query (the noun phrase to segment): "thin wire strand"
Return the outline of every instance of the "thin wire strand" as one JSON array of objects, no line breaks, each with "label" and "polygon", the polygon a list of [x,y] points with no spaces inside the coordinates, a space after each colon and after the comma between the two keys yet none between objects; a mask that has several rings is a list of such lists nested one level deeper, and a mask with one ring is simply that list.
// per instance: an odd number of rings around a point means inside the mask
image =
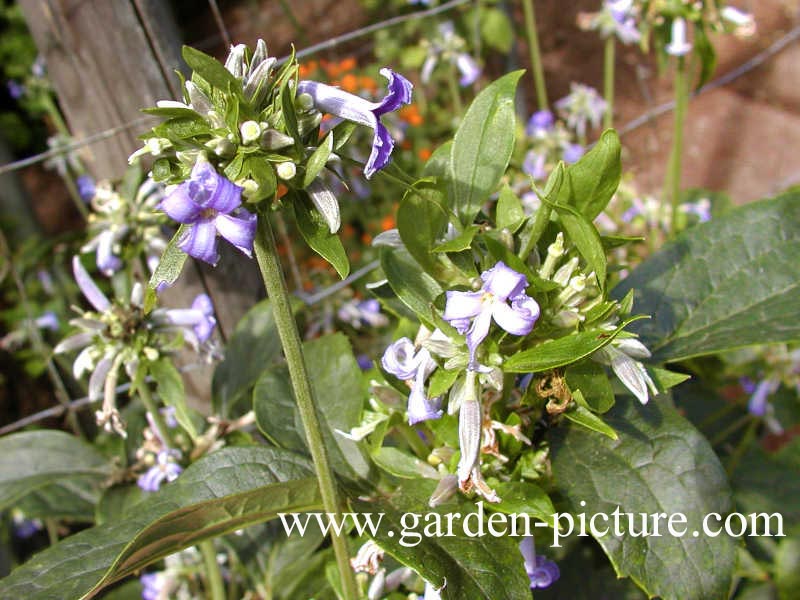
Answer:
[{"label": "thin wire strand", "polygon": [[207,0],[218,29],[223,41],[229,49],[232,45],[232,41],[216,0]]},{"label": "thin wire strand", "polygon": [[312,295],[309,295],[300,293],[296,294],[307,306],[312,306],[318,303],[328,297],[343,289],[352,283],[364,277],[377,268],[380,264],[380,260],[374,260],[359,269],[343,280],[325,288]]}]

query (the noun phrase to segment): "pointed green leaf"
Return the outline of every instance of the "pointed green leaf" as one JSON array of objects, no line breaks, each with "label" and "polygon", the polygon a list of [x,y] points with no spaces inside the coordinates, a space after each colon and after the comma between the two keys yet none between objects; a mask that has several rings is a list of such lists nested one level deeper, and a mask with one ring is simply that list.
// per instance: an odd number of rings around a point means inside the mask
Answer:
[{"label": "pointed green leaf", "polygon": [[453,252],[459,252],[470,249],[473,239],[480,229],[480,227],[476,225],[468,225],[457,237],[437,245],[433,249],[434,252],[442,253]]},{"label": "pointed green leaf", "polygon": [[431,253],[445,233],[448,221],[445,192],[442,187],[429,180],[421,180],[407,190],[397,211],[397,226],[400,237],[409,252],[414,258],[427,272],[435,275],[442,268],[436,257]]},{"label": "pointed green leaf", "polygon": [[614,393],[604,367],[589,359],[570,365],[565,371],[565,378],[570,391],[581,390],[589,408],[601,414],[607,412],[614,404]]},{"label": "pointed green leaf", "polygon": [[580,390],[574,390],[572,393],[576,403],[563,413],[566,418],[575,423],[591,431],[599,433],[613,440],[618,440],[617,433],[598,416],[593,413],[586,407],[586,403],[583,399]]},{"label": "pointed green leaf", "polygon": [[177,243],[189,227],[186,225],[181,225],[178,230],[167,245],[155,270],[151,276],[145,295],[144,309],[147,314],[154,308],[157,300],[156,293],[157,288],[162,284],[168,286],[172,285],[178,278],[182,271],[188,255],[178,248]]},{"label": "pointed green leaf", "polygon": [[349,274],[350,266],[348,258],[341,241],[337,234],[331,233],[329,225],[321,214],[315,208],[305,193],[293,194],[293,200],[289,203],[295,216],[298,229],[305,240],[313,250],[332,265],[343,280]]},{"label": "pointed green leaf", "polygon": [[465,226],[471,224],[482,205],[498,185],[508,165],[514,146],[516,123],[514,100],[518,81],[524,71],[515,71],[500,78],[478,94],[467,111],[455,134],[451,151],[450,167],[453,184],[453,195],[456,203],[453,208]]},{"label": "pointed green leaf", "polygon": [[125,520],[112,522],[82,531],[41,552],[0,582],[0,596],[6,598],[89,598],[106,586],[136,572],[159,559],[202,541],[257,523],[276,518],[279,512],[305,511],[320,508],[321,501],[311,465],[307,459],[279,449],[258,447],[223,448],[193,464],[174,482],[148,497],[129,511]]},{"label": "pointed green leaf", "polygon": [[574,164],[568,167],[567,171],[571,186],[571,198],[570,205],[574,207],[591,222],[602,212],[617,190],[621,176],[621,163],[620,158],[621,146],[617,132],[610,128],[604,132],[593,148]]},{"label": "pointed green leaf", "polygon": [[432,324],[434,319],[432,305],[436,298],[444,292],[436,280],[422,270],[407,251],[403,249],[383,247],[381,251],[380,259],[383,270],[392,289],[404,304],[426,323]]},{"label": "pointed green leaf", "polygon": [[700,355],[716,353],[748,345],[800,340],[800,233],[800,191],[794,190],[779,196],[737,208],[714,220],[691,227],[635,269],[612,293],[619,298],[634,289],[636,311],[653,315],[653,320],[638,324],[634,329],[654,355],[654,361],[675,361]]},{"label": "pointed green leaf", "polygon": [[544,522],[552,523],[552,516],[556,511],[548,494],[534,483],[525,481],[510,481],[497,484],[496,490],[502,501],[491,508],[497,511],[512,515],[526,513]]},{"label": "pointed green leaf", "polygon": [[498,200],[496,210],[496,224],[498,229],[507,229],[513,233],[521,226],[526,217],[521,201],[508,185],[504,185],[501,189]]},{"label": "pointed green leaf", "polygon": [[555,208],[569,238],[575,245],[582,257],[586,260],[588,268],[596,273],[597,281],[601,288],[605,288],[606,272],[607,266],[605,252],[598,232],[594,224],[583,215],[572,207],[556,204]]},{"label": "pointed green leaf", "polygon": [[189,435],[192,440],[197,439],[198,433],[192,421],[191,414],[186,402],[185,391],[182,376],[170,359],[164,359],[149,363],[148,370],[155,380],[159,396],[164,404],[175,408],[175,417],[179,424]]},{"label": "pointed green leaf", "polygon": [[[728,514],[732,504],[724,470],[705,438],[674,410],[656,401],[643,406],[634,400],[619,399],[614,408],[604,416],[608,423],[618,434],[619,439],[615,441],[571,425],[557,429],[551,442],[552,467],[557,486],[573,513],[612,515],[616,509],[624,515],[667,513],[660,521],[660,536],[634,536],[625,518],[620,519],[623,537],[613,536],[614,517],[609,518],[611,529],[607,535],[596,537],[620,577],[630,577],[650,595],[670,600],[726,600],[728,596],[735,563],[735,542],[723,534],[715,538],[692,532],[702,531],[703,519],[710,513]],[[685,536],[672,536],[667,529],[667,518],[678,513],[686,516],[685,526],[674,522],[675,530],[686,528]],[[641,534],[641,525],[637,518],[634,531]]]},{"label": "pointed green leaf", "polygon": [[303,177],[302,186],[304,188],[311,184],[314,180],[324,168],[333,151],[334,139],[332,132],[329,132],[307,160],[305,173]]},{"label": "pointed green leaf", "polygon": [[213,86],[223,91],[230,89],[241,92],[241,83],[218,61],[212,57],[196,49],[189,46],[183,46],[182,51],[183,58],[187,64],[193,71],[204,79]]}]

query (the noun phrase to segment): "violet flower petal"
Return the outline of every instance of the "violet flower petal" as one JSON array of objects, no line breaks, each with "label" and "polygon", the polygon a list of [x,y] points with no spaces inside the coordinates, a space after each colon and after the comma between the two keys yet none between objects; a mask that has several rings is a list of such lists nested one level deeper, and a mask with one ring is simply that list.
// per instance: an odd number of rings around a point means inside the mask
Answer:
[{"label": "violet flower petal", "polygon": [[481,311],[483,307],[484,292],[480,291],[473,292],[457,291],[446,291],[446,304],[443,319],[453,324],[452,321],[459,321],[477,316]]},{"label": "violet flower petal", "polygon": [[111,304],[107,297],[102,293],[83,266],[78,256],[73,256],[73,273],[76,281],[81,291],[86,298],[95,309],[100,312],[104,312],[109,308]]},{"label": "violet flower petal", "polygon": [[165,212],[172,219],[180,223],[187,224],[194,223],[198,220],[203,209],[193,201],[190,195],[190,186],[187,181],[178,186],[160,202],[159,208]]},{"label": "violet flower petal", "polygon": [[515,297],[523,294],[525,289],[529,285],[524,275],[508,267],[504,262],[500,261],[495,266],[481,274],[481,278],[484,283],[483,289],[492,294],[502,301],[506,301],[510,297]]},{"label": "violet flower petal", "polygon": [[214,221],[216,229],[220,235],[249,257],[252,257],[254,239],[257,225],[257,219],[256,215],[242,210],[239,216],[224,215],[222,214],[218,215]]},{"label": "violet flower petal", "polygon": [[504,303],[493,303],[491,310],[493,318],[502,329],[514,335],[520,336],[527,335],[532,329],[536,319],[532,317],[531,312],[524,308],[515,308]]},{"label": "violet flower petal", "polygon": [[217,228],[213,220],[202,220],[197,222],[188,229],[181,238],[178,243],[178,247],[189,255],[193,257],[215,266],[219,259],[216,237]]}]

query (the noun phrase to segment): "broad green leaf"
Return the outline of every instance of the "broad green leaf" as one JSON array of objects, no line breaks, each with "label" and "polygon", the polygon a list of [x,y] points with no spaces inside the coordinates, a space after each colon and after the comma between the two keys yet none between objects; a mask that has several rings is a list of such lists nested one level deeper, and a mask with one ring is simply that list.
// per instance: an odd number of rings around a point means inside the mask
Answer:
[{"label": "broad green leaf", "polygon": [[273,197],[277,189],[277,179],[275,170],[270,162],[259,156],[250,156],[244,160],[243,169],[258,185],[258,190],[248,198],[249,203],[253,203]]},{"label": "broad green leaf", "polygon": [[[712,537],[692,533],[702,530],[703,518],[710,513],[726,514],[732,507],[726,476],[716,456],[704,437],[674,410],[656,401],[643,406],[634,400],[620,398],[604,418],[620,437],[615,441],[571,425],[559,428],[551,439],[551,461],[557,487],[566,500],[572,513],[612,515],[616,509],[624,514],[684,514],[686,525],[675,524],[675,529],[686,527],[685,536],[673,536],[668,532],[666,518],[659,521],[660,536],[636,537],[632,532],[641,533],[640,521],[633,530],[624,518],[619,521],[624,535],[618,538],[613,535],[613,516],[609,522],[611,529],[608,534],[597,538],[620,577],[630,577],[650,595],[670,600],[702,600],[727,599],[735,563],[736,542],[726,536]],[[606,528],[602,520],[597,527]],[[653,532],[652,519],[648,529]]]},{"label": "broad green leaf", "polygon": [[258,447],[223,448],[193,464],[177,479],[130,510],[125,520],[112,522],[82,531],[35,556],[0,582],[0,596],[7,598],[90,598],[106,586],[125,577],[162,558],[201,541],[276,517],[279,512],[305,511],[320,508],[321,501],[311,465],[307,459],[279,449]]},{"label": "broad green leaf", "polygon": [[171,286],[181,274],[188,255],[178,248],[177,243],[189,227],[182,224],[167,245],[149,281],[145,296],[144,307],[145,313],[149,313],[155,306],[157,298],[156,291],[161,285]]},{"label": "broad green leaf", "polygon": [[589,407],[600,414],[607,412],[614,404],[614,395],[612,387],[604,368],[596,362],[589,359],[570,365],[565,371],[565,376],[568,387],[571,391],[580,390]]},{"label": "broad green leaf", "polygon": [[604,132],[593,148],[574,164],[568,167],[567,171],[570,182],[571,206],[575,207],[587,220],[592,221],[602,212],[618,188],[621,175],[621,166],[620,157],[621,147],[618,135],[612,128]]},{"label": "broad green leaf", "polygon": [[525,481],[500,482],[495,488],[502,502],[492,506],[494,510],[512,515],[524,513],[548,523],[552,523],[552,516],[556,511],[549,496],[536,484]]},{"label": "broad green leaf", "polygon": [[117,485],[105,490],[96,508],[95,515],[95,520],[97,525],[108,523],[118,522],[125,519],[131,508],[137,505],[147,497],[148,493],[144,491],[136,484],[130,484],[126,485]]},{"label": "broad green leaf", "polygon": [[[428,505],[428,501],[436,486],[436,482],[420,479],[405,482],[390,496],[377,497],[369,501],[353,499],[354,509],[361,513],[384,513],[381,526],[376,540],[385,551],[401,563],[414,569],[425,579],[437,587],[447,584],[441,592],[443,600],[459,600],[489,598],[493,600],[531,600],[530,583],[523,567],[523,561],[518,548],[519,539],[508,536],[495,537],[488,534],[481,537],[467,537],[463,532],[462,526],[467,518],[472,523],[478,520],[478,509],[474,502],[459,496],[432,510]],[[454,520],[453,537],[437,536],[423,531],[436,518],[441,524],[441,533],[447,533],[446,513],[460,513],[462,518]],[[403,514],[416,513],[419,519],[414,527],[414,519]],[[468,525],[474,531],[477,525]]]},{"label": "broad green leaf", "polygon": [[601,288],[605,288],[606,272],[607,266],[605,252],[598,232],[593,223],[582,214],[572,207],[556,204],[555,208],[569,238],[575,245],[578,251],[586,261],[588,268],[596,274],[598,283]]},{"label": "broad green leaf", "polygon": [[436,470],[426,462],[407,453],[395,447],[379,447],[372,455],[372,459],[380,468],[397,477],[409,479],[416,479],[421,477],[438,480],[439,478]]},{"label": "broad green leaf", "polygon": [[96,485],[108,478],[112,471],[110,463],[90,445],[76,437],[56,430],[43,430],[16,433],[0,438],[0,509],[7,508],[29,494],[48,485],[78,478],[85,483],[91,482]]},{"label": "broad green leaf", "polygon": [[457,369],[447,370],[443,368],[439,368],[434,371],[429,380],[428,396],[432,398],[442,395],[450,389],[462,371]]},{"label": "broad green leaf", "polygon": [[437,296],[442,294],[443,290],[436,280],[422,270],[407,251],[402,249],[383,247],[381,251],[380,258],[382,268],[392,289],[406,306],[410,309],[421,319],[429,324],[433,324],[433,316],[432,305]]},{"label": "broad green leaf", "polygon": [[270,367],[281,355],[281,346],[274,320],[272,309],[269,300],[263,300],[251,308],[239,322],[227,345],[224,359],[217,367],[212,378],[212,398],[214,411],[224,417],[231,416],[230,410],[248,391],[255,383],[261,373]]},{"label": "broad green leaf", "polygon": [[334,138],[330,131],[308,159],[306,166],[306,170],[302,182],[302,187],[305,188],[313,182],[325,166],[333,151]]},{"label": "broad green leaf", "polygon": [[506,360],[503,366],[503,370],[508,373],[532,373],[541,372],[567,365],[585,358],[611,342],[623,329],[628,324],[637,318],[627,320],[615,330],[611,332],[598,330],[576,333],[552,340],[545,341],[540,344],[514,354]]},{"label": "broad green leaf", "polygon": [[662,393],[686,381],[692,377],[690,375],[683,373],[679,373],[660,368],[647,366],[648,373],[658,389]]},{"label": "broad green leaf", "polygon": [[94,518],[95,506],[100,498],[100,488],[98,478],[93,476],[73,477],[39,487],[29,494],[14,503],[29,519],[41,519],[54,518],[77,522],[91,523]]},{"label": "broad green leaf", "polygon": [[572,393],[576,403],[563,413],[565,417],[574,423],[591,431],[599,433],[613,440],[618,440],[617,433],[600,418],[579,402],[578,398],[582,398],[580,390],[576,390]]},{"label": "broad green leaf", "polygon": [[614,289],[613,295],[619,299],[631,289],[635,290],[637,312],[653,315],[653,319],[633,328],[653,353],[655,362],[681,360],[695,356],[716,353],[748,345],[788,341],[800,339],[800,237],[800,191],[794,190],[776,197],[734,209],[718,219],[691,227],[638,267]]},{"label": "broad green leaf", "polygon": [[442,253],[451,252],[459,252],[470,249],[473,239],[480,229],[480,227],[476,225],[468,225],[457,237],[442,243],[433,248],[434,252]]},{"label": "broad green leaf", "polygon": [[[347,338],[341,334],[334,334],[306,342],[302,345],[316,403],[319,410],[323,434],[333,468],[340,474],[351,479],[366,478],[370,470],[369,461],[356,442],[341,435],[335,431],[349,432],[354,426],[360,425],[362,412],[367,396],[361,373]],[[254,391],[253,400],[259,427],[269,439],[285,447],[305,451],[306,445],[303,425],[299,415],[287,371],[282,368],[264,373]]]},{"label": "broad green leaf", "polygon": [[517,83],[524,71],[515,71],[502,77],[480,92],[467,111],[455,134],[451,151],[450,166],[455,204],[453,208],[465,226],[471,224],[482,205],[498,185],[508,165],[514,146],[516,123],[514,100]]},{"label": "broad green leaf", "polygon": [[800,537],[797,536],[781,540],[775,558],[775,582],[778,589],[780,600],[793,600],[800,589]]},{"label": "broad green leaf", "polygon": [[198,433],[195,427],[187,404],[182,376],[170,359],[163,359],[148,364],[148,369],[156,383],[158,393],[163,403],[175,409],[175,417],[178,422],[194,441],[197,437]]},{"label": "broad green leaf", "polygon": [[450,169],[450,158],[452,151],[453,141],[448,141],[435,149],[423,168],[422,177],[434,177],[441,181],[451,183],[451,179],[452,173]]},{"label": "broad green leaf", "polygon": [[505,12],[496,8],[489,8],[483,10],[480,16],[481,22],[481,37],[487,45],[505,55],[509,53],[516,38],[514,30],[510,21]]},{"label": "broad green leaf", "polygon": [[408,251],[421,266],[429,273],[435,275],[441,270],[442,266],[438,261],[436,256],[431,253],[445,233],[447,227],[448,219],[445,194],[441,186],[427,180],[421,180],[409,189],[405,194],[397,212],[397,226],[400,237]]},{"label": "broad green leaf", "polygon": [[508,185],[504,185],[500,191],[496,209],[496,224],[499,229],[507,229],[513,233],[522,225],[526,217],[521,201],[511,189]]},{"label": "broad green leaf", "polygon": [[195,112],[193,117],[174,117],[155,127],[151,130],[156,136],[172,140],[179,141],[198,136],[207,135],[211,133],[210,127],[205,120]]},{"label": "broad green leaf", "polygon": [[313,206],[310,200],[305,193],[294,194],[294,200],[289,204],[292,208],[299,231],[310,247],[333,266],[342,279],[346,278],[350,269],[350,264],[342,243],[337,234],[331,233],[329,225],[321,214]]},{"label": "broad green leaf", "polygon": [[241,83],[218,61],[212,57],[198,50],[189,46],[183,46],[182,51],[183,58],[187,64],[193,71],[204,79],[213,86],[223,91],[231,90],[241,92]]}]

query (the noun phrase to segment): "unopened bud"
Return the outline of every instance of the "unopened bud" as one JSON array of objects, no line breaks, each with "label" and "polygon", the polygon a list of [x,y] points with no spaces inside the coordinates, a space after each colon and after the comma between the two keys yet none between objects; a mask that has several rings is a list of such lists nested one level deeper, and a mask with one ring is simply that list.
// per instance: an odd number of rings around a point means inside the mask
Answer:
[{"label": "unopened bud", "polygon": [[452,474],[448,474],[442,478],[428,501],[429,507],[434,508],[444,503],[452,497],[456,492],[458,488],[458,479],[456,475]]},{"label": "unopened bud", "polygon": [[314,102],[313,97],[307,93],[303,93],[296,96],[296,100],[295,102],[296,106],[299,110],[306,111],[311,110],[314,106]]},{"label": "unopened bud", "polygon": [[196,84],[191,81],[186,81],[186,89],[192,108],[199,113],[205,115],[212,109],[212,103],[208,97]]},{"label": "unopened bud", "polygon": [[297,171],[296,166],[292,161],[286,161],[288,162],[279,163],[276,168],[276,171],[279,178],[286,181],[290,180],[295,177]]},{"label": "unopened bud", "polygon": [[267,129],[262,132],[260,143],[262,147],[267,150],[277,150],[291,146],[295,143],[293,138],[274,129]]},{"label": "unopened bud", "polygon": [[249,144],[258,140],[261,136],[261,127],[259,123],[255,121],[250,120],[244,122],[240,127],[240,131],[243,144]]},{"label": "unopened bud", "polygon": [[578,266],[579,261],[577,257],[574,257],[562,266],[562,267],[558,269],[552,279],[554,282],[559,283],[563,288],[567,285],[573,272]]}]

